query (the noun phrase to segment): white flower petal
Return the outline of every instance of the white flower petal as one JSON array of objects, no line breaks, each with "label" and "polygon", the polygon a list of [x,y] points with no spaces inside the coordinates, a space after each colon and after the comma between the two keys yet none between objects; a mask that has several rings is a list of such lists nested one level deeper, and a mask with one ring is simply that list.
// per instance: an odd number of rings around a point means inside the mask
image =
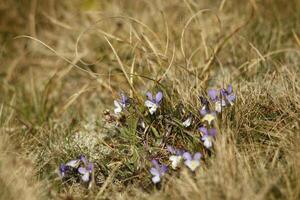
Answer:
[{"label": "white flower petal", "polygon": [[147,100],[145,102],[145,106],[149,108],[154,107],[152,106],[157,105],[151,101]]},{"label": "white flower petal", "polygon": [[115,109],[114,110],[115,114],[119,114],[122,110],[122,106],[121,105],[118,101],[114,100]]},{"label": "white flower petal", "polygon": [[169,160],[173,162],[172,163],[171,165],[173,169],[176,169],[182,160],[183,159],[182,156],[179,156],[174,155],[170,156]]},{"label": "white flower petal", "polygon": [[186,159],[185,164],[191,171],[195,171],[197,167],[198,168],[200,165],[200,161],[196,160],[187,160]]},{"label": "white flower petal", "polygon": [[209,125],[210,124],[211,124],[212,121],[215,120],[215,116],[212,114],[207,114],[203,117],[202,121],[207,121]]},{"label": "white flower petal", "polygon": [[160,180],[160,176],[155,176],[153,177],[152,178],[152,182],[156,184],[157,183],[159,183],[161,179]]},{"label": "white flower petal", "polygon": [[189,118],[184,121],[183,124],[184,127],[189,127],[191,125],[192,119],[190,116]]},{"label": "white flower petal", "polygon": [[80,160],[72,160],[68,162],[64,165],[69,166],[75,168],[77,168],[79,166]]},{"label": "white flower petal", "polygon": [[89,180],[89,173],[86,173],[81,176],[81,177],[84,182],[88,182]]},{"label": "white flower petal", "polygon": [[215,110],[220,113],[222,110],[221,102],[219,101],[218,100],[215,104]]},{"label": "white flower petal", "polygon": [[152,104],[154,105],[150,108],[149,107],[149,111],[151,115],[155,113],[157,109],[158,108],[156,104]]},{"label": "white flower petal", "polygon": [[212,141],[211,137],[206,137],[204,140],[204,146],[209,149],[210,148],[212,147]]},{"label": "white flower petal", "polygon": [[153,176],[159,176],[160,173],[159,172],[156,168],[152,168],[151,167],[150,172]]}]

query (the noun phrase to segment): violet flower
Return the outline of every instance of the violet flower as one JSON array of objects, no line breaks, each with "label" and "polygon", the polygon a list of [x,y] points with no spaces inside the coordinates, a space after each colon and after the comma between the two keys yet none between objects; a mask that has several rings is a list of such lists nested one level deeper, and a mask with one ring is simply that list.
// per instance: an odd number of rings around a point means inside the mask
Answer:
[{"label": "violet flower", "polygon": [[115,114],[118,114],[122,112],[122,110],[126,108],[129,104],[128,98],[123,94],[121,94],[121,99],[119,100],[114,100],[115,109],[114,110]]},{"label": "violet flower", "polygon": [[221,95],[225,98],[226,102],[225,104],[233,105],[236,98],[236,96],[233,92],[233,89],[231,84],[229,84],[227,88],[227,90],[223,88],[222,90],[221,88]]},{"label": "violet flower", "polygon": [[213,89],[210,89],[208,92],[208,94],[212,102],[213,104],[214,102],[215,107],[215,111],[219,113],[222,111],[222,107],[226,106],[226,104],[225,100],[219,97],[219,93],[220,94],[217,90]]},{"label": "violet flower", "polygon": [[206,127],[201,127],[200,126],[199,131],[203,133],[203,135],[201,139],[204,143],[204,146],[208,149],[210,149],[212,146],[213,140],[215,137],[217,132],[215,128],[212,128],[208,130]]},{"label": "violet flower", "polygon": [[189,152],[185,152],[183,155],[183,157],[185,160],[184,164],[192,171],[194,172],[200,165],[200,161],[202,156],[202,154],[198,152],[194,154],[193,158],[192,156]]},{"label": "violet flower", "polygon": [[162,164],[160,165],[157,160],[153,159],[152,162],[153,166],[155,166],[150,169],[150,173],[154,176],[152,178],[152,182],[155,184],[159,183],[161,181],[161,177],[166,173],[168,168],[167,167],[166,165]]},{"label": "violet flower", "polygon": [[74,159],[76,160],[71,160],[69,161],[65,164],[62,163],[59,168],[59,172],[62,178],[64,177],[70,172],[77,168],[78,168],[78,167],[80,163],[80,159]]},{"label": "violet flower", "polygon": [[175,169],[176,169],[183,159],[183,154],[184,152],[182,150],[176,149],[168,145],[167,148],[170,153],[174,155],[171,155],[169,158],[169,159],[172,163],[171,164],[172,168]]},{"label": "violet flower", "polygon": [[146,93],[147,99],[145,102],[145,106],[148,108],[151,115],[155,113],[158,107],[160,106],[163,96],[162,92],[160,92],[160,91],[156,94],[155,99],[154,99],[151,92],[148,92]]},{"label": "violet flower", "polygon": [[81,155],[79,159],[77,159],[69,161],[65,164],[61,164],[59,168],[59,171],[62,178],[66,177],[68,175],[74,175],[79,174],[84,182],[89,182],[91,183],[93,172],[93,164],[86,159],[85,156]]},{"label": "violet flower", "polygon": [[203,107],[201,108],[200,113],[203,116],[202,121],[207,121],[209,125],[213,122],[212,121],[216,119],[216,113],[211,111],[209,105],[209,101],[204,97],[200,96],[200,100]]},{"label": "violet flower", "polygon": [[83,162],[83,166],[79,167],[78,169],[78,173],[81,174],[81,178],[84,182],[88,182],[91,181],[93,172],[93,163],[89,162],[85,157],[86,156],[80,156],[80,160]]}]

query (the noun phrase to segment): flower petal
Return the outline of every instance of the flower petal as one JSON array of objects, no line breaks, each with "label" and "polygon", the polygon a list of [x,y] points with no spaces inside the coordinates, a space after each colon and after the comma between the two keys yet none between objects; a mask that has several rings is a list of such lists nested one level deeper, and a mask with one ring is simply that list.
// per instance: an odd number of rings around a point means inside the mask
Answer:
[{"label": "flower petal", "polygon": [[153,97],[151,92],[147,92],[146,95],[148,99],[148,100],[153,101]]},{"label": "flower petal", "polygon": [[200,160],[202,156],[203,155],[199,152],[198,152],[194,154],[194,158],[192,159],[196,160]]},{"label": "flower petal", "polygon": [[204,134],[205,135],[209,134],[208,133],[208,131],[206,127],[203,126],[198,129],[198,130]]},{"label": "flower petal", "polygon": [[196,160],[187,160],[187,162],[186,160],[184,164],[192,171],[195,171],[196,168],[200,166],[200,161]]},{"label": "flower petal", "polygon": [[157,109],[158,108],[156,104],[154,104],[149,110],[149,111],[151,115],[155,113]]},{"label": "flower petal", "polygon": [[209,135],[213,137],[215,137],[217,133],[217,130],[215,128],[211,128],[209,131]]},{"label": "flower petal", "polygon": [[89,173],[87,169],[83,167],[79,167],[78,170],[79,173],[83,175],[87,173]]},{"label": "flower petal", "polygon": [[163,97],[163,94],[160,90],[156,95],[156,96],[155,100],[157,104],[161,102],[159,101],[161,101]]},{"label": "flower petal", "polygon": [[93,163],[89,163],[87,167],[87,169],[91,174],[94,168]]},{"label": "flower petal", "polygon": [[209,137],[205,137],[204,139],[204,143],[203,143],[206,148],[209,149],[212,147],[212,138],[208,136]]},{"label": "flower petal", "polygon": [[168,166],[163,164],[162,165],[160,170],[161,174],[161,175],[166,173],[168,170]]},{"label": "flower petal", "polygon": [[69,166],[73,168],[77,168],[79,165],[80,160],[76,159],[78,160],[73,160],[69,161],[64,165]]},{"label": "flower petal", "polygon": [[167,144],[167,149],[170,153],[175,154],[176,152],[174,148],[172,146],[168,145]]},{"label": "flower petal", "polygon": [[59,172],[62,178],[63,177],[64,177],[66,172],[67,172],[68,169],[66,165],[65,164],[61,164],[59,168]]},{"label": "flower petal", "polygon": [[207,114],[208,112],[207,106],[203,106],[201,110],[200,109],[200,114],[203,116]]},{"label": "flower petal", "polygon": [[171,156],[170,156],[169,160],[172,162],[171,165],[173,169],[176,169],[178,165],[179,165],[183,158],[181,157],[183,156],[179,156],[173,155]]},{"label": "flower petal", "polygon": [[187,118],[183,123],[184,128],[185,127],[189,127],[191,125],[192,119],[190,116],[189,118]]},{"label": "flower petal", "polygon": [[150,170],[150,173],[154,176],[159,176],[160,174],[159,170],[156,168],[152,167]]},{"label": "flower petal", "polygon": [[121,97],[121,103],[124,105],[126,105],[127,102],[127,98],[122,92]]},{"label": "flower petal", "polygon": [[159,169],[160,168],[159,165],[158,161],[155,159],[154,159],[151,161],[153,165],[156,169]]},{"label": "flower petal", "polygon": [[145,106],[149,108],[152,108],[155,104],[156,106],[156,104],[149,100],[146,100],[145,102]]},{"label": "flower petal", "polygon": [[227,96],[227,99],[232,106],[234,101],[235,101],[236,97],[234,94],[233,94],[231,94]]},{"label": "flower petal", "polygon": [[217,100],[218,92],[216,89],[210,89],[208,92],[208,94],[210,98],[212,101],[216,101]]},{"label": "flower petal", "polygon": [[84,174],[81,176],[81,178],[84,182],[88,182],[89,180],[90,174],[88,173]]},{"label": "flower petal", "polygon": [[216,100],[215,106],[215,110],[216,112],[221,113],[222,109],[221,101],[219,99],[217,102]]},{"label": "flower petal", "polygon": [[186,152],[183,154],[183,158],[186,160],[192,160],[192,157],[190,153],[188,152]]},{"label": "flower petal", "polygon": [[207,121],[209,125],[210,125],[213,120],[215,120],[216,117],[215,116],[213,113],[209,113],[211,114],[207,114],[203,117],[202,121]]},{"label": "flower petal", "polygon": [[122,110],[122,106],[121,105],[118,101],[114,100],[114,103],[115,107],[114,112],[115,114],[119,114]]},{"label": "flower petal", "polygon": [[152,177],[152,182],[155,184],[160,182],[161,180],[159,175]]}]

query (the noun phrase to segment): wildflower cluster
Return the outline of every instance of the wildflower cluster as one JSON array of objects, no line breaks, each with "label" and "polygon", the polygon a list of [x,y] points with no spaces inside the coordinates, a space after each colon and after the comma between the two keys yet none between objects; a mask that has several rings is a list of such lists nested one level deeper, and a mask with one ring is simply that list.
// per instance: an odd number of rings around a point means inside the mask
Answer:
[{"label": "wildflower cluster", "polygon": [[[147,92],[143,101],[139,99],[130,98],[123,93],[119,99],[114,100],[114,115],[106,110],[105,119],[108,123],[115,123],[114,125],[119,133],[111,136],[109,143],[120,148],[118,156],[125,162],[125,166],[133,175],[136,170],[144,169],[143,162],[144,158],[151,160],[152,166],[149,171],[152,177],[151,181],[155,184],[161,182],[163,176],[167,173],[170,166],[173,171],[179,169],[184,166],[194,173],[201,165],[201,161],[214,146],[214,140],[217,134],[216,123],[218,116],[225,108],[234,104],[236,97],[230,84],[226,89],[223,88],[219,90],[214,89],[208,90],[208,96],[202,96],[199,98],[201,105],[197,112],[187,112],[188,109],[181,104],[174,106],[171,101],[168,102],[162,91],[155,93]],[[83,182],[91,182],[93,175],[93,164],[88,162],[83,156],[79,159],[70,161],[60,166],[60,173],[62,177],[78,174]],[[197,138],[197,146],[193,143]],[[197,151],[189,151],[184,149],[192,149]],[[180,146],[179,150],[174,146]]]}]

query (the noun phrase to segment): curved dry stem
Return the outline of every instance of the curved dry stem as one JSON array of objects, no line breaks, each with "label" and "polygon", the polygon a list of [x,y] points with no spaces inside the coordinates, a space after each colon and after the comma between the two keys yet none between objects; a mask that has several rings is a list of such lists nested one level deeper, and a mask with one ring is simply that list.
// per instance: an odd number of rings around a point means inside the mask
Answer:
[{"label": "curved dry stem", "polygon": [[158,84],[160,82],[165,78],[171,67],[172,66],[175,55],[175,44],[173,47],[173,52],[172,57],[170,63],[168,67],[164,73],[158,81]]},{"label": "curved dry stem", "polygon": [[184,36],[185,32],[189,25],[197,16],[206,12],[212,12],[216,17],[219,23],[219,27],[221,24],[221,22],[219,18],[216,14],[213,13],[211,9],[203,9],[199,11],[189,18],[189,19],[185,25],[183,30],[181,34],[180,43],[182,55],[184,56],[185,62],[186,60],[186,54],[184,48]]}]

